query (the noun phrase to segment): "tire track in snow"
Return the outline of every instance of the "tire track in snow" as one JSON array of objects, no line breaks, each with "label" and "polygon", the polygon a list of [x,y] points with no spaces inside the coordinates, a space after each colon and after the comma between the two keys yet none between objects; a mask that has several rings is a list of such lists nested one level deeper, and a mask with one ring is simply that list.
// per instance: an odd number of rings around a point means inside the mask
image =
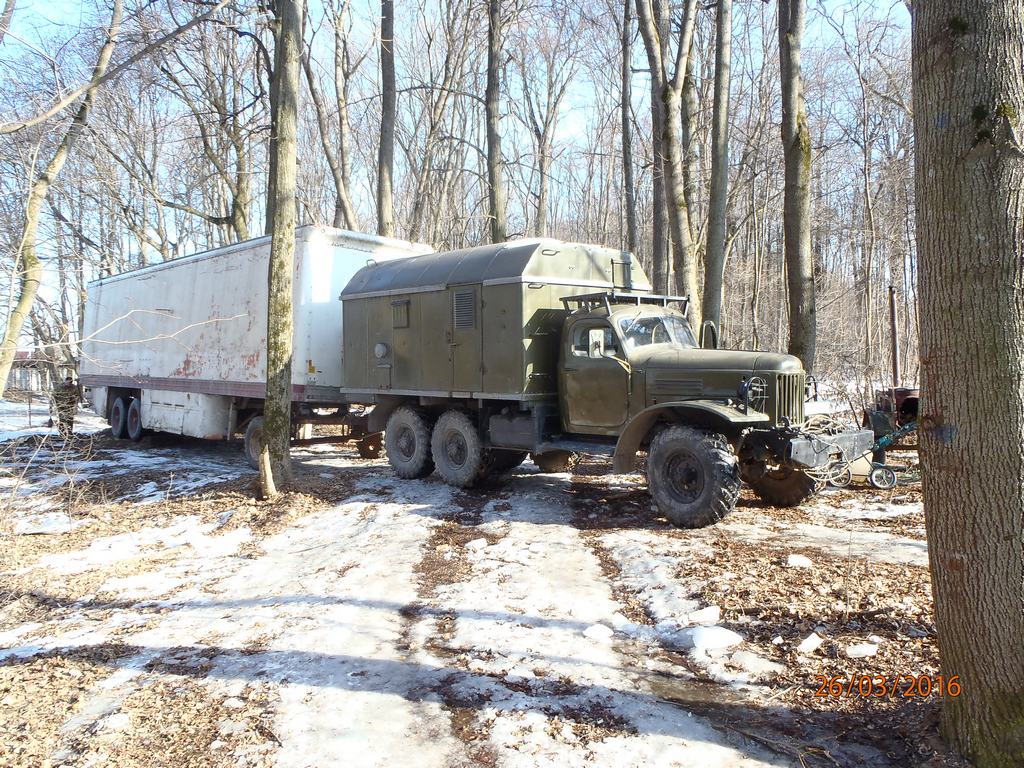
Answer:
[{"label": "tire track in snow", "polygon": [[[436,687],[446,670],[410,664],[399,644],[403,630],[402,607],[416,599],[416,581],[413,569],[431,532],[433,512],[450,504],[451,490],[437,483],[388,485],[376,477],[361,482],[362,494],[259,542],[262,552],[247,559],[234,550],[200,555],[187,548],[168,570],[155,572],[133,584],[132,602],[117,603],[116,609],[87,636],[49,638],[48,645],[76,652],[112,652],[108,662],[115,670],[81,711],[83,717],[69,721],[65,737],[96,731],[104,719],[116,713],[119,702],[152,681],[188,676],[217,693],[234,696],[252,682],[273,687],[276,715],[266,737],[280,742],[274,758],[280,766],[365,765],[412,766],[447,766],[462,756],[461,743],[450,735],[447,716],[436,698],[422,693]],[[185,571],[197,577],[157,602],[167,613],[142,632],[117,633],[125,617],[143,610],[146,601],[166,594],[166,577]]]},{"label": "tire track in snow", "polygon": [[[706,607],[692,597],[703,584],[682,583],[676,576],[675,561],[679,558],[705,558],[713,554],[706,543],[709,537],[734,535],[732,527],[722,524],[699,530],[679,530],[660,520],[643,490],[610,475],[573,478],[573,522],[602,566],[613,591],[634,625],[626,630],[633,640],[619,646],[639,676],[638,685],[663,701],[708,718],[715,727],[751,738],[781,756],[787,756],[803,764],[883,765],[891,764],[880,751],[869,745],[841,740],[842,727],[833,716],[804,717],[781,707],[762,705],[772,691],[756,685],[757,673],[748,660],[740,661],[745,648],[706,653],[681,651],[669,641],[678,633],[668,626],[679,619],[685,626],[688,614]],[[819,761],[816,755],[825,753],[827,760]],[[648,656],[644,656],[645,638]]]},{"label": "tire track in snow", "polygon": [[572,524],[572,511],[564,502],[565,478],[551,475],[519,474],[509,478],[503,490],[507,497],[495,499],[493,488],[471,493],[483,499],[479,520],[458,535],[462,552],[450,551],[451,578],[437,580],[421,597],[410,634],[417,651],[452,670],[441,691],[451,711],[475,710],[470,742],[488,740],[488,758],[502,765],[528,766],[553,764],[588,765],[593,763],[670,765],[745,766],[779,764],[756,746],[728,744],[728,739],[691,714],[637,690],[637,678],[618,649],[613,627],[627,625],[596,558]]}]

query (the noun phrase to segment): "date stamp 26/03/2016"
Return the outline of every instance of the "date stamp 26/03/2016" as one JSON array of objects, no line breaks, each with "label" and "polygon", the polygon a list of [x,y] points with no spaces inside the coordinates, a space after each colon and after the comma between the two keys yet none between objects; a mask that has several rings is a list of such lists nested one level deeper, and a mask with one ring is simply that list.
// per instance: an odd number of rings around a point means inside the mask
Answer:
[{"label": "date stamp 26/03/2016", "polygon": [[879,699],[945,697],[958,697],[961,693],[961,684],[958,675],[949,677],[939,676],[897,674],[889,676],[881,675],[855,675],[850,677],[819,675],[814,676],[818,687],[813,696],[819,698],[872,698]]}]

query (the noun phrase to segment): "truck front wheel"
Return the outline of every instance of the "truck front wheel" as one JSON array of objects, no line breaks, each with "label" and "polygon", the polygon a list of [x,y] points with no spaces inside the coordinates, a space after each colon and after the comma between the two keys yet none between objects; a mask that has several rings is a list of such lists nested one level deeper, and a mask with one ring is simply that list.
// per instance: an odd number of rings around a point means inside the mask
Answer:
[{"label": "truck front wheel", "polygon": [[431,440],[432,456],[438,472],[446,483],[458,487],[470,487],[479,479],[484,469],[484,452],[482,443],[476,427],[471,418],[465,412],[450,410],[442,414],[435,424]]},{"label": "truck front wheel", "polygon": [[686,426],[670,426],[658,433],[650,445],[647,466],[649,489],[659,509],[673,525],[682,528],[698,528],[713,524],[726,516],[734,509],[740,491],[740,481],[736,459],[725,437],[721,434],[706,432]]},{"label": "truck front wheel", "polygon": [[434,462],[431,453],[431,426],[425,414],[417,409],[402,405],[390,415],[387,422],[384,439],[387,458],[395,473],[400,477],[407,479],[425,478],[434,471]]},{"label": "truck front wheel", "polygon": [[788,507],[797,506],[814,494],[816,489],[815,481],[804,472],[790,467],[771,468],[759,463],[742,466],[741,475],[759,498],[773,506]]}]

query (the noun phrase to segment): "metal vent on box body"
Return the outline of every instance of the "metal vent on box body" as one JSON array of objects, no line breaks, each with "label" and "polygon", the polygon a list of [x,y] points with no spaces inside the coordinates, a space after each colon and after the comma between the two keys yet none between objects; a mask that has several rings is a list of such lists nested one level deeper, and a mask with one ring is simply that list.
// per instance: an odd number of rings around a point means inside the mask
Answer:
[{"label": "metal vent on box body", "polygon": [[409,319],[409,311],[410,299],[402,299],[400,300],[395,300],[391,302],[393,317],[393,328],[408,328],[410,324]]},{"label": "metal vent on box body", "polygon": [[455,291],[453,299],[454,325],[454,329],[467,329],[475,327],[475,310],[476,306],[475,297],[476,291],[471,289],[467,290]]}]

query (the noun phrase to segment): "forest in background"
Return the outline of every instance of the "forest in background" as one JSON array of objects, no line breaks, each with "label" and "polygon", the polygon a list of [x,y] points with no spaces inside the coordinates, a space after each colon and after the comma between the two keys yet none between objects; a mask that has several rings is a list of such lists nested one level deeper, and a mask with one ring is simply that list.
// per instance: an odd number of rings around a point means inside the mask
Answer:
[{"label": "forest in background", "polygon": [[[704,287],[712,180],[716,5],[602,1],[582,5],[561,0],[400,2],[394,5],[394,120],[390,120],[387,56],[382,56],[381,3],[329,1],[310,5],[305,22],[304,76],[299,131],[299,223],[327,224],[425,242],[441,251],[495,239],[491,177],[496,173],[506,200],[506,237],[546,236],[634,250],[661,291],[688,292],[658,221],[662,137],[652,123],[651,57],[636,10],[653,8],[664,32],[666,71],[685,58],[668,126],[681,157],[685,239],[689,242],[699,293]],[[40,211],[37,244],[45,275],[22,338],[58,360],[74,360],[85,284],[90,279],[264,234],[272,116],[273,16],[261,3],[224,3],[211,17],[126,67],[132,56],[214,5],[172,1],[126,4],[108,79],[96,91],[91,113]],[[817,322],[816,375],[832,382],[855,382],[860,397],[889,382],[888,287],[896,289],[903,375],[916,381],[917,355],[909,24],[905,6],[853,1],[810,5],[801,59],[811,158],[810,221]],[[732,4],[724,279],[721,320],[724,345],[786,351],[788,299],[783,241],[783,169],[778,4],[743,0]],[[106,4],[58,5],[18,7],[0,48],[1,129],[43,112],[90,77],[111,18]],[[17,300],[23,228],[31,186],[59,147],[73,111],[69,109],[20,130],[0,132],[0,284],[6,318]],[[392,224],[382,215],[382,124],[393,129]],[[688,10],[693,9],[689,56],[677,56]],[[488,78],[488,60],[497,65],[497,78]]]}]

